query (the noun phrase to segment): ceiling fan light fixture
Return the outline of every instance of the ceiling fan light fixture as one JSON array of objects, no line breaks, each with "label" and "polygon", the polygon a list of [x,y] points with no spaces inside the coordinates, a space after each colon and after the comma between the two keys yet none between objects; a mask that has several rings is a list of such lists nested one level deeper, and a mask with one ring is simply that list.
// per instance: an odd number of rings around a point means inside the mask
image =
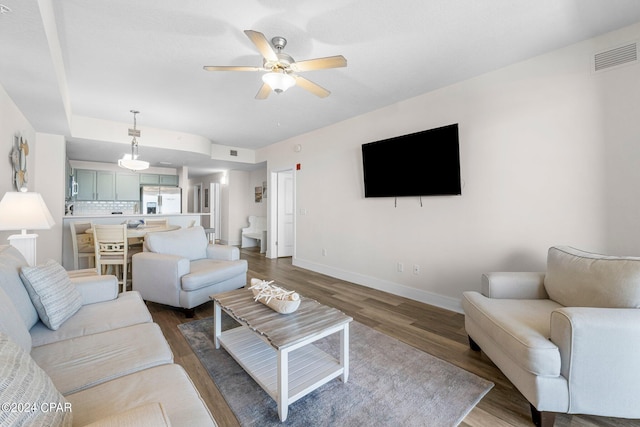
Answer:
[{"label": "ceiling fan light fixture", "polygon": [[136,129],[136,115],[140,112],[135,110],[129,110],[134,116],[134,125],[133,129],[129,129],[129,136],[133,136],[131,143],[131,155],[125,154],[122,159],[118,159],[118,166],[133,171],[138,171],[148,169],[150,166],[149,162],[138,160],[138,143],[136,137],[140,135],[140,131]]},{"label": "ceiling fan light fixture", "polygon": [[285,91],[296,84],[296,80],[291,76],[282,70],[275,70],[264,74],[262,77],[263,82],[270,86],[273,91],[279,94]]}]

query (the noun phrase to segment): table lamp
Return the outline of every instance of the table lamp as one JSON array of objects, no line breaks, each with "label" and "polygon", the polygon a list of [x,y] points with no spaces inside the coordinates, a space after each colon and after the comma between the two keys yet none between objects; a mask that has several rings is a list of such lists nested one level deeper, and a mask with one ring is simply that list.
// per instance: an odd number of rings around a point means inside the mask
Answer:
[{"label": "table lamp", "polygon": [[10,244],[18,249],[23,255],[28,263],[32,266],[36,265],[36,244],[37,234],[27,234],[27,229],[32,230],[50,229],[55,223],[55,222],[39,193],[31,192],[6,192],[0,203],[0,230],[21,230],[21,234],[12,235],[8,237]]}]

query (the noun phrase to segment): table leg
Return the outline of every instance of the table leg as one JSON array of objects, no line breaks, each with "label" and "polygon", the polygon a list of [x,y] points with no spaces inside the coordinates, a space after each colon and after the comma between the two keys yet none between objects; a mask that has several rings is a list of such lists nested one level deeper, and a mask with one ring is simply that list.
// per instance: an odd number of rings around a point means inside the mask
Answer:
[{"label": "table leg", "polygon": [[221,310],[220,306],[218,302],[214,302],[214,336],[215,348],[218,349],[220,348],[219,336],[221,335]]},{"label": "table leg", "polygon": [[281,423],[286,420],[288,413],[288,351],[278,350],[278,357],[278,412]]},{"label": "table leg", "polygon": [[341,378],[344,384],[347,382],[349,374],[349,323],[346,323],[344,327],[340,332],[341,343],[340,358],[340,363],[343,368],[343,372]]}]

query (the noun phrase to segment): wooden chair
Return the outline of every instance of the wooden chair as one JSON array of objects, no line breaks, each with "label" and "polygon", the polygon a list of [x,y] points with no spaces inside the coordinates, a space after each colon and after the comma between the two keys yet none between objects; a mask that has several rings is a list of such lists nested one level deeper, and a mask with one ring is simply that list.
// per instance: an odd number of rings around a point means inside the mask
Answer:
[{"label": "wooden chair", "polygon": [[95,250],[93,236],[94,235],[86,233],[86,230],[91,229],[93,226],[92,222],[75,221],[70,223],[70,227],[72,239],[73,252],[74,256],[73,263],[74,270],[80,270],[80,258],[86,259],[88,264],[86,268],[92,268],[95,264]]},{"label": "wooden chair", "polygon": [[126,224],[120,225],[103,225],[97,224],[93,226],[94,234],[95,257],[98,274],[103,274],[109,271],[109,266],[114,266],[114,273],[122,284],[122,292],[126,292],[127,288],[127,269],[129,260],[128,253],[128,249],[127,228]]},{"label": "wooden chair", "polygon": [[144,222],[146,226],[163,227],[169,226],[168,219],[164,218],[160,218],[162,219],[145,219]]}]

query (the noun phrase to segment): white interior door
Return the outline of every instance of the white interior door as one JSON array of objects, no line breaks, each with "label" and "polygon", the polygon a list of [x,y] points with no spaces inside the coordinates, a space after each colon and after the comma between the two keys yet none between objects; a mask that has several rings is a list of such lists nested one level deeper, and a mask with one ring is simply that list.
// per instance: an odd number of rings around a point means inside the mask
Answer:
[{"label": "white interior door", "polygon": [[293,170],[277,172],[277,240],[276,244],[277,252],[277,257],[288,257],[293,256],[294,248],[294,205]]}]

